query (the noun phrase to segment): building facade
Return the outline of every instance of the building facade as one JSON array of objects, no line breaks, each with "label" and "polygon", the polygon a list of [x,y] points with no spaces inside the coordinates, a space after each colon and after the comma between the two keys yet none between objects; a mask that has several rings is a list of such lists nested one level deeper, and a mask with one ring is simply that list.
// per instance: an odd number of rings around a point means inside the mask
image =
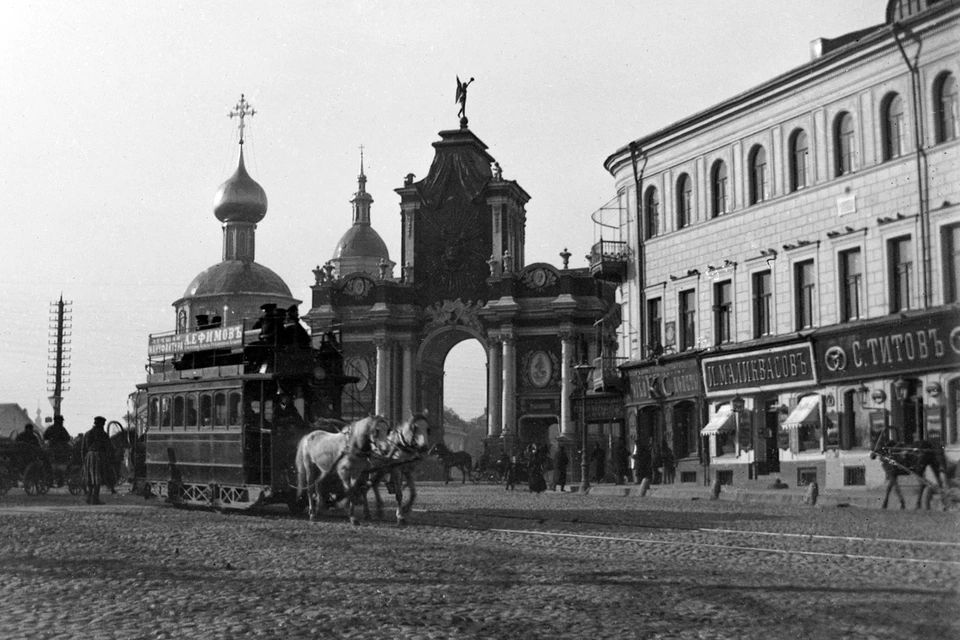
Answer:
[{"label": "building facade", "polygon": [[630,263],[620,294],[622,309],[619,344],[627,386],[625,405],[630,435],[655,464],[666,454],[676,458],[678,481],[740,483],[781,479],[791,486],[817,481],[821,487],[881,485],[881,465],[868,459],[871,447],[885,427],[901,442],[942,441],[951,460],[960,457],[960,118],[957,83],[960,74],[960,2],[890,0],[884,23],[833,39],[814,39],[809,63],[619,148],[604,164],[615,179]]}]

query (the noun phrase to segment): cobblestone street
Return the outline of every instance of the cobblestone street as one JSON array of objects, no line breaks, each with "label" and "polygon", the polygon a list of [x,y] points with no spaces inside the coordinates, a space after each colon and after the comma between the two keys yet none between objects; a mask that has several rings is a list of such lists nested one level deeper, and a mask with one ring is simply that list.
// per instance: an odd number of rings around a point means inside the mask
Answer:
[{"label": "cobblestone street", "polygon": [[56,492],[31,499],[16,488],[0,499],[0,635],[4,638],[557,638],[950,638],[960,636],[960,539],[957,514],[680,499],[503,491],[499,485],[423,485],[410,526],[397,529],[391,516],[352,528],[337,509],[313,523],[278,509],[257,515],[181,509],[127,495],[107,496],[107,506],[87,507],[82,498]]}]

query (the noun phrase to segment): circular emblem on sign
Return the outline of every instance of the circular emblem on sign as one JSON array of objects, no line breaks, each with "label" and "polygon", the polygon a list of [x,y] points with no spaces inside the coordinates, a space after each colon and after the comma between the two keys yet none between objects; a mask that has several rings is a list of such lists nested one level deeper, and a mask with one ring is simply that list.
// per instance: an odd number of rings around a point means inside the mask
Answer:
[{"label": "circular emblem on sign", "polygon": [[370,370],[366,358],[355,356],[347,360],[345,370],[346,375],[357,377],[359,379],[355,384],[357,390],[362,391],[369,385]]},{"label": "circular emblem on sign", "polygon": [[949,340],[951,347],[955,353],[960,354],[960,326],[956,326],[950,333]]},{"label": "circular emblem on sign", "polygon": [[551,359],[547,353],[543,351],[537,351],[530,358],[528,373],[533,386],[539,388],[544,388],[550,383],[553,371]]},{"label": "circular emblem on sign", "polygon": [[826,352],[824,358],[827,369],[832,372],[841,371],[845,370],[847,365],[845,352],[840,346],[832,346]]}]

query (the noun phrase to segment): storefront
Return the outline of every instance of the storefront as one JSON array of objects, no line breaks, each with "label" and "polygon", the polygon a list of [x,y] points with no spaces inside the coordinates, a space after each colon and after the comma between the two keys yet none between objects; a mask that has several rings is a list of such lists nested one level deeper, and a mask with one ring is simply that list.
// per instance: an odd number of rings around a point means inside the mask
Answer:
[{"label": "storefront", "polygon": [[823,447],[825,426],[823,401],[817,385],[812,342],[805,340],[767,342],[764,346],[703,358],[701,364],[703,383],[708,404],[708,421],[700,433],[704,440],[710,467],[710,479],[718,478],[722,484],[743,484],[752,480],[766,480],[778,477],[791,486],[801,486],[813,481],[822,483],[824,474]]},{"label": "storefront", "polygon": [[696,357],[684,356],[670,360],[663,358],[658,362],[628,364],[622,367],[629,384],[626,400],[627,414],[627,430],[630,441],[630,451],[637,454],[634,460],[635,476],[649,477],[655,482],[707,483],[701,454],[702,450],[699,434],[703,412],[703,397]]},{"label": "storefront", "polygon": [[826,417],[832,426],[825,436],[827,486],[879,486],[883,484],[883,474],[879,464],[869,459],[869,452],[883,430],[888,429],[892,438],[908,444],[926,440],[943,445],[951,461],[960,458],[958,431],[960,384],[960,309],[955,305],[932,310],[902,313],[880,319],[857,322],[821,329],[813,334],[819,375],[825,396],[829,399]]}]

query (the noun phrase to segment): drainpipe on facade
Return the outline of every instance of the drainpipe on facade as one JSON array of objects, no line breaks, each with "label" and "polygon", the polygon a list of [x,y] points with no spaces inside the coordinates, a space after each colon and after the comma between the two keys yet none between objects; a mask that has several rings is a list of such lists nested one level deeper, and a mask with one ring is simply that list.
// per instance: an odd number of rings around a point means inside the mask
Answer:
[{"label": "drainpipe on facade", "polygon": [[[645,270],[645,249],[644,238],[645,232],[642,211],[642,184],[643,176],[648,159],[646,154],[635,142],[631,142],[629,147],[635,183],[635,203],[638,239],[637,274],[637,278],[640,301],[638,312],[639,322],[638,330],[642,349],[643,349],[645,307],[643,297]],[[638,158],[642,154],[643,165],[638,168]],[[641,360],[643,355],[641,350]]]},{"label": "drainpipe on facade", "polygon": [[[917,196],[918,194],[923,294],[922,298],[924,310],[930,306],[930,258],[928,245],[930,232],[928,197],[928,166],[926,154],[923,147],[923,127],[922,123],[923,113],[921,101],[920,80],[918,62],[923,42],[906,28],[895,22],[889,27],[911,77],[911,88],[914,116],[915,153],[917,169],[918,183]],[[900,38],[900,31],[912,38],[917,44],[916,54],[911,61]]]}]

